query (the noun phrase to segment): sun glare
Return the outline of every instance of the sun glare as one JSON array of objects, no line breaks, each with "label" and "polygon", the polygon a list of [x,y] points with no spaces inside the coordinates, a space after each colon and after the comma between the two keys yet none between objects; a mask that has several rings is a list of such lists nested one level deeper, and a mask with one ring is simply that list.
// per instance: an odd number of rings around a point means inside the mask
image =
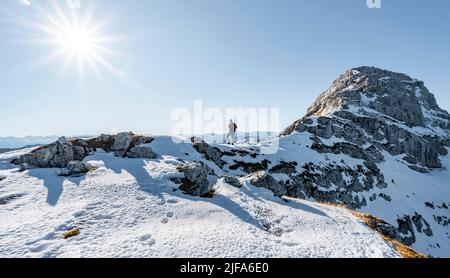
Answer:
[{"label": "sun glare", "polygon": [[56,1],[49,1],[50,6],[40,6],[36,4],[29,5],[25,8],[30,9],[29,17],[18,18],[18,23],[32,30],[35,37],[32,41],[33,44],[41,44],[49,46],[49,54],[42,57],[38,60],[38,64],[48,64],[59,60],[62,67],[62,73],[65,73],[71,66],[75,66],[81,81],[84,82],[84,78],[89,68],[98,78],[102,75],[102,69],[120,79],[124,79],[124,74],[122,70],[118,69],[112,64],[111,60],[120,54],[111,49],[114,44],[123,41],[123,37],[117,36],[108,36],[104,35],[104,29],[108,22],[104,19],[95,21],[93,4],[82,9],[71,9],[61,5]]},{"label": "sun glare", "polygon": [[66,30],[64,30],[62,44],[65,47],[71,52],[77,54],[81,54],[85,55],[94,50],[94,40],[95,38],[91,36],[88,32],[82,29],[73,28],[69,28]]}]

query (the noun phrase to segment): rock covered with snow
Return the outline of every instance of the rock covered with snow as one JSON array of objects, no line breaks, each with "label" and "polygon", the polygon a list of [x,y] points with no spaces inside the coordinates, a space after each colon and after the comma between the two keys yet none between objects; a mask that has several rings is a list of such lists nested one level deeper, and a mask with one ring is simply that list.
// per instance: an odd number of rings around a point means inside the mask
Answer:
[{"label": "rock covered with snow", "polygon": [[196,162],[182,165],[177,168],[177,172],[178,171],[184,174],[184,177],[179,180],[181,184],[180,189],[188,194],[195,196],[201,196],[211,192],[213,188],[213,184],[209,180],[209,176],[214,174],[214,172],[208,165],[203,162]]},{"label": "rock covered with snow", "polygon": [[224,175],[223,178],[226,183],[231,185],[237,188],[241,188],[243,186],[243,182],[237,177],[236,176]]},{"label": "rock covered with snow", "polygon": [[193,143],[193,147],[207,159],[213,161],[217,166],[222,167],[223,167],[225,163],[222,159],[223,153],[219,148],[211,146],[205,142],[200,138],[196,137],[191,137],[191,142]]},{"label": "rock covered with snow", "polygon": [[102,149],[107,152],[113,151],[118,157],[155,159],[157,156],[147,144],[153,141],[153,137],[142,136],[129,133],[120,133],[116,135],[108,135],[104,134],[96,138],[85,139],[81,138],[69,139],[62,137],[55,142],[51,144],[37,148],[30,152],[22,155],[12,161],[14,164],[21,165],[23,170],[34,168],[66,168],[71,161],[81,161],[98,149]]},{"label": "rock covered with snow", "polygon": [[284,196],[287,192],[286,187],[282,185],[271,175],[268,172],[264,171],[260,171],[251,174],[247,177],[245,178],[254,186],[264,188],[271,190],[275,195],[280,197]]},{"label": "rock covered with snow", "polygon": [[69,162],[67,167],[71,174],[80,174],[85,173],[89,171],[89,167],[87,164],[80,161],[73,161]]},{"label": "rock covered with snow", "polygon": [[[307,116],[296,122],[285,130],[284,135],[290,134],[295,131],[311,133],[317,140],[316,148],[324,152],[343,153],[355,158],[362,158],[370,162],[380,163],[383,159],[381,152],[386,151],[393,155],[403,155],[405,159],[410,165],[412,169],[419,170],[426,168],[441,168],[440,157],[447,154],[446,146],[450,146],[450,114],[438,106],[435,99],[422,82],[405,75],[371,67],[361,67],[348,71],[333,82],[331,88],[324,92],[309,109]],[[334,137],[344,140],[344,143],[339,143],[327,149],[321,143],[321,139],[329,139]]]}]

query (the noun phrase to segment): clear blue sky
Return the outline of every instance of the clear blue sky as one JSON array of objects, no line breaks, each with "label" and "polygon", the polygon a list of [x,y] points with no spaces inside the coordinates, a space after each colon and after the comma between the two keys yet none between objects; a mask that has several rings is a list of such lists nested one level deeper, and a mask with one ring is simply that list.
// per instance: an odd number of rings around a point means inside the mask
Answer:
[{"label": "clear blue sky", "polygon": [[101,132],[129,130],[148,133],[168,133],[173,125],[170,116],[173,109],[179,107],[191,107],[194,99],[202,99],[207,107],[280,107],[281,127],[286,126],[303,115],[310,104],[339,74],[352,67],[370,65],[406,73],[425,82],[443,108],[450,110],[450,0],[382,0],[382,9],[367,9],[366,0],[109,0],[81,0],[83,13],[87,1],[95,6],[94,22],[109,17],[111,19],[101,32],[108,35],[127,35],[126,39],[106,45],[120,55],[108,55],[108,61],[127,77],[123,80],[101,68],[102,79],[95,77],[91,71],[86,70],[85,90],[81,87],[75,66],[69,66],[65,74],[60,73],[64,56],[47,65],[37,66],[36,61],[55,50],[53,45],[29,43],[39,33],[12,20],[15,16],[39,20],[39,15],[33,3],[41,3],[45,0],[29,0],[32,6],[21,4],[22,0],[2,0],[0,26],[0,136],[95,134]]}]

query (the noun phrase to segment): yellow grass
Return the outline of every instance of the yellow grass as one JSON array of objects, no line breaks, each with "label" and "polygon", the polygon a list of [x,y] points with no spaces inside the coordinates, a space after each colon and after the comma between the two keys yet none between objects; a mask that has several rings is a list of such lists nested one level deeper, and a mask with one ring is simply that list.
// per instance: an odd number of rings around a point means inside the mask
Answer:
[{"label": "yellow grass", "polygon": [[79,227],[75,228],[69,231],[65,232],[63,236],[64,236],[64,239],[66,239],[79,235],[81,231]]},{"label": "yellow grass", "polygon": [[412,258],[416,259],[423,258],[429,258],[426,255],[419,253],[415,251],[411,248],[401,243],[394,239],[390,238],[383,234],[377,228],[375,224],[381,224],[385,223],[384,221],[379,218],[373,216],[369,214],[365,214],[357,212],[353,212],[353,215],[359,218],[364,221],[367,225],[378,233],[385,240],[391,243],[395,248],[400,255],[404,258]]}]

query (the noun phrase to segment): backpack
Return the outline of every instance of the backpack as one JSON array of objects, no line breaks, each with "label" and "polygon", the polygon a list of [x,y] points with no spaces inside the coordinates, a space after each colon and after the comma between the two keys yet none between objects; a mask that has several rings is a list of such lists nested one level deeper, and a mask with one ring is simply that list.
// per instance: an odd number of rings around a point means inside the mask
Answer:
[{"label": "backpack", "polygon": [[234,130],[235,132],[238,128],[239,127],[235,124],[237,123],[234,123]]}]

